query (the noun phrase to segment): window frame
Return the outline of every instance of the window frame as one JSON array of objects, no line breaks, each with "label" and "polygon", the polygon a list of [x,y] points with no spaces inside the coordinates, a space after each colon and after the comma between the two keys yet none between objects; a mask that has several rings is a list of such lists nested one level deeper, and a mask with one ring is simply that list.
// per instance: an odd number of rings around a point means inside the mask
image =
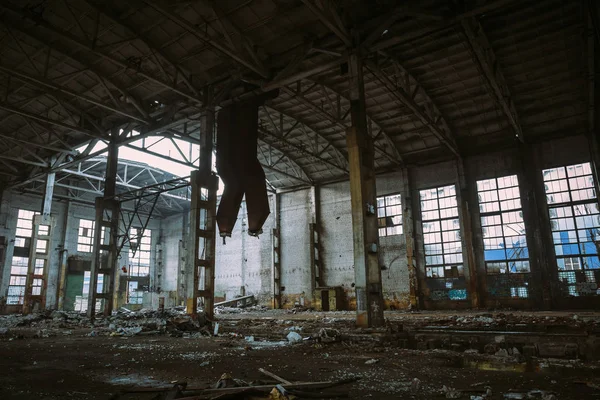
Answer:
[{"label": "window frame", "polygon": [[[456,189],[456,184],[449,184],[419,189],[419,200],[422,234],[425,275],[426,279],[446,280],[451,279],[455,279],[464,277],[464,260],[462,239],[463,239],[460,227],[460,215],[458,193]],[[447,196],[440,196],[439,191],[446,188],[452,188],[454,194]],[[433,225],[433,230],[426,232],[425,224],[437,224],[439,228],[437,231]],[[437,206],[433,208],[424,208],[424,202],[433,202],[434,200]],[[446,256],[457,256],[461,260],[446,262]],[[435,238],[439,234],[439,240],[432,242],[427,242],[426,235],[431,235],[430,237]],[[450,201],[450,206],[441,207],[439,200]],[[447,229],[451,220],[453,225],[455,220],[458,226],[454,229]],[[458,236],[453,240],[449,240],[451,233],[458,232]],[[426,213],[438,213],[435,218],[426,217]],[[456,215],[450,215],[442,216],[443,212],[455,213],[451,209],[455,209]],[[424,194],[424,192],[432,193],[434,190],[436,194],[434,198]],[[428,259],[438,259],[442,262],[428,262]],[[448,251],[445,247],[456,250],[459,251]],[[452,205],[452,198],[454,198],[454,205]],[[442,226],[446,223],[446,229]],[[448,239],[443,239],[446,235]],[[440,276],[440,271],[444,273]],[[429,245],[431,250],[427,249]]]},{"label": "window frame", "polygon": [[[403,219],[402,198],[402,194],[398,192],[375,197],[376,198],[377,204],[377,208],[378,230],[379,237],[384,237],[402,235],[404,234],[403,227]],[[387,212],[389,207],[399,207],[399,213],[393,214],[388,215]],[[387,204],[388,200],[386,199],[397,196],[399,200],[398,204]],[[399,216],[400,220],[399,224],[394,224],[392,219]],[[399,229],[399,232],[387,233],[391,229]],[[381,226],[380,223],[381,219],[385,220],[385,226]],[[388,219],[392,220],[393,225],[387,225]],[[383,207],[379,207],[379,202],[383,200]],[[384,211],[381,217],[380,215],[380,210]],[[383,230],[386,233],[382,233]]]}]

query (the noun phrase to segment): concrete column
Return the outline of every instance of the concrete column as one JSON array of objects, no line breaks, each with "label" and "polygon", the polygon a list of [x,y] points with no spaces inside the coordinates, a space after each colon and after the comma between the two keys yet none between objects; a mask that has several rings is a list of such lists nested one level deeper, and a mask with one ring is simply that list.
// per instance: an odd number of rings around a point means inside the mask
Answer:
[{"label": "concrete column", "polygon": [[378,253],[379,249],[379,240],[376,207],[376,188],[374,164],[374,149],[372,139],[368,133],[364,92],[363,69],[360,54],[354,52],[349,56],[350,95],[352,127],[347,130],[347,141],[349,157],[351,201],[353,232],[355,283],[357,311],[357,325],[364,327],[376,327],[384,325],[382,287]]},{"label": "concrete column", "polygon": [[[41,310],[45,308],[48,283],[48,271],[50,267],[50,256],[53,248],[52,237],[52,230],[55,222],[51,216],[52,201],[55,181],[55,172],[49,172],[46,176],[41,214],[33,217],[33,228],[28,261],[28,269],[23,306],[23,313],[29,313],[36,310]],[[46,241],[46,251],[42,253],[37,251],[38,241]],[[42,266],[42,271],[40,271],[40,263]]]},{"label": "concrete column", "polygon": [[59,261],[59,269],[57,291],[57,295],[56,306],[58,310],[63,310],[66,290],[67,276],[67,269],[68,251],[65,246],[71,207],[71,202],[67,200],[65,210],[63,221],[63,233],[61,239],[61,245]]},{"label": "concrete column", "polygon": [[418,270],[415,244],[413,211],[411,185],[410,178],[410,171],[405,167],[402,172],[403,182],[402,194],[403,220],[402,222],[404,231],[404,235],[406,243],[407,266],[409,274],[409,285],[410,307],[416,309],[420,307],[419,297]]},{"label": "concrete column", "polygon": [[524,218],[527,230],[528,247],[530,254],[532,281],[532,296],[538,307],[544,309],[551,309],[553,305],[553,287],[558,278],[556,262],[553,249],[552,236],[546,201],[543,178],[537,155],[531,145],[523,144],[520,148],[522,170],[519,177]]},{"label": "concrete column", "polygon": [[468,292],[471,302],[473,308],[480,308],[479,278],[475,259],[473,230],[472,225],[471,206],[478,203],[472,203],[473,195],[472,196],[473,185],[466,175],[463,160],[460,158],[456,160],[458,180],[459,184],[458,199],[460,203],[460,228],[462,233],[463,251],[463,264],[466,261],[468,274],[467,278]]}]

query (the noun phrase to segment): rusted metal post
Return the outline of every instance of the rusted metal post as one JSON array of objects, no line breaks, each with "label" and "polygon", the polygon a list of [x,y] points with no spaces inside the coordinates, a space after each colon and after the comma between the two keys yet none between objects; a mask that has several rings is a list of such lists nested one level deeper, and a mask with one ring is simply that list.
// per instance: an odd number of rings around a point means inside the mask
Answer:
[{"label": "rusted metal post", "polygon": [[281,308],[281,266],[280,259],[281,261],[280,230],[280,211],[279,207],[280,203],[279,194],[275,193],[273,196],[274,201],[273,208],[274,227],[272,230],[272,266],[273,304],[272,302],[273,309],[277,309]]},{"label": "rusted metal post", "polygon": [[315,186],[312,186],[310,192],[310,199],[311,221],[309,224],[309,249],[311,273],[311,285],[310,290],[313,303],[318,296],[316,293],[316,288],[324,286],[322,269],[323,271],[320,242],[320,196],[319,187]]},{"label": "rusted metal post", "polygon": [[403,214],[402,212],[404,233],[406,244],[407,267],[409,274],[409,299],[411,309],[418,309],[420,305],[419,300],[418,269],[415,248],[414,225],[411,188],[410,179],[410,171],[405,167],[402,171],[403,182],[402,199]]},{"label": "rusted metal post", "polygon": [[462,234],[463,246],[467,264],[468,278],[468,291],[472,308],[480,308],[480,299],[477,267],[475,259],[473,231],[472,226],[470,205],[471,197],[471,190],[473,185],[469,182],[464,169],[464,163],[461,157],[456,160],[458,180],[460,189],[458,198],[460,202],[461,217],[460,220],[460,227]]},{"label": "rusted metal post", "polygon": [[379,240],[376,207],[376,188],[374,162],[374,149],[372,139],[368,133],[364,90],[363,69],[360,53],[353,51],[349,58],[350,90],[351,114],[352,126],[347,131],[347,141],[349,158],[354,257],[355,281],[357,316],[357,325],[364,327],[377,327],[384,325],[382,287],[378,253],[379,249]]},{"label": "rusted metal post", "polygon": [[[95,316],[97,299],[102,299],[103,314],[107,316],[111,314],[114,307],[118,305],[118,290],[116,290],[118,275],[116,271],[117,237],[119,222],[120,204],[114,197],[116,193],[116,180],[118,164],[118,145],[119,131],[114,129],[111,133],[111,139],[108,146],[107,160],[105,178],[104,196],[96,198],[96,210],[90,279],[87,314],[93,320]],[[99,275],[103,275],[102,291],[98,294],[97,289]],[[104,235],[104,243],[102,240]]]},{"label": "rusted metal post", "polygon": [[191,174],[192,199],[190,213],[190,235],[192,242],[188,248],[187,267],[192,269],[187,275],[189,279],[186,286],[188,295],[187,302],[187,313],[191,315],[197,315],[198,297],[202,298],[204,313],[209,320],[214,317],[214,295],[215,261],[216,217],[216,200],[218,185],[218,178],[212,171],[212,163],[215,113],[213,107],[208,107],[203,117],[200,135],[200,162],[199,169]]}]

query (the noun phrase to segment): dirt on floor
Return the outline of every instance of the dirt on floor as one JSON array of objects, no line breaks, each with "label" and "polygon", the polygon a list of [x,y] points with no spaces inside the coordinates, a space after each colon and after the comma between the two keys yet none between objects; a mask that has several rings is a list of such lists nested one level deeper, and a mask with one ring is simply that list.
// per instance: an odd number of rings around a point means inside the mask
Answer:
[{"label": "dirt on floor", "polygon": [[[326,393],[356,399],[433,399],[456,398],[473,400],[488,399],[600,399],[600,364],[595,357],[581,354],[552,357],[526,354],[498,333],[511,332],[520,337],[526,334],[552,335],[554,342],[568,335],[588,340],[595,335],[600,316],[594,313],[387,313],[388,325],[385,329],[357,329],[353,324],[354,314],[349,312],[328,313],[255,309],[251,312],[223,309],[217,317],[218,331],[215,337],[214,325],[207,329],[176,313],[161,315],[151,312],[134,315],[123,315],[91,324],[83,317],[54,312],[35,316],[0,316],[0,399],[109,399],[117,393],[142,388],[170,388],[177,382],[186,382],[188,388],[212,388],[226,372],[237,385],[277,385],[274,380],[258,370],[263,368],[291,382],[313,382],[347,380],[352,382],[329,389]],[[495,346],[439,342],[438,346],[415,343],[422,329],[432,329],[471,332],[469,338],[476,337],[476,331],[494,335]],[[129,394],[126,399],[155,399],[156,393]],[[317,392],[311,392],[312,398],[326,398]]]}]

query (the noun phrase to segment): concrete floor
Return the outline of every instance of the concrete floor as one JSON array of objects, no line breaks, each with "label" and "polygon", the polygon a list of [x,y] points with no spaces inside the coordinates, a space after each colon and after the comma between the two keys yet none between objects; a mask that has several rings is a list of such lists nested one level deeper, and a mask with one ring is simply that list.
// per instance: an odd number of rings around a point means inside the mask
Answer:
[{"label": "concrete floor", "polygon": [[[353,327],[353,312],[316,313],[308,312],[293,313],[279,310],[262,312],[257,311],[218,315],[219,336],[209,337],[187,332],[181,337],[172,337],[167,334],[136,336],[111,336],[111,328],[80,326],[40,322],[27,326],[11,327],[0,339],[0,399],[109,399],[112,394],[131,387],[168,387],[175,381],[186,381],[190,387],[206,387],[214,384],[224,372],[247,382],[269,383],[270,379],[259,372],[258,368],[267,369],[290,381],[320,381],[356,377],[358,381],[335,389],[351,398],[396,399],[400,398],[421,399],[445,398],[443,387],[460,390],[464,399],[484,394],[489,386],[493,399],[530,394],[548,400],[553,393],[556,399],[600,398],[600,363],[591,356],[527,357],[502,352],[523,345],[509,335],[497,335],[503,326],[520,330],[519,338],[527,331],[527,337],[550,335],[553,343],[574,343],[573,335],[585,333],[587,341],[594,336],[600,313],[490,313],[468,312],[386,313],[390,322],[385,330],[361,330]],[[467,343],[427,339],[418,343],[439,343],[431,348],[415,348],[414,338],[432,327],[482,332],[468,337],[489,337],[488,330],[494,338],[503,336],[506,340],[497,344],[500,353],[488,354],[473,349],[484,344]],[[336,329],[343,338],[340,342],[324,343],[314,340],[292,345],[286,342],[286,334],[295,329],[303,336],[317,335],[321,328]],[[152,399],[146,394],[126,399]],[[407,343],[396,339],[407,337]]]}]

